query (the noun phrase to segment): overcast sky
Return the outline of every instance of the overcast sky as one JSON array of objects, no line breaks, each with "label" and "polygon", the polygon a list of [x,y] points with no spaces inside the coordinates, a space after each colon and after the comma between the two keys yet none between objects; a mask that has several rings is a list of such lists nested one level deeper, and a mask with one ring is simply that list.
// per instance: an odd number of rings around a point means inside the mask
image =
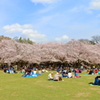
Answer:
[{"label": "overcast sky", "polygon": [[29,38],[34,41],[37,42],[43,43],[44,42],[52,42],[50,41],[57,42],[66,42],[74,38],[75,39],[91,39],[92,36],[96,35],[100,35],[100,0],[0,0],[0,35],[2,35],[7,36],[12,38],[14,37],[18,37]]}]

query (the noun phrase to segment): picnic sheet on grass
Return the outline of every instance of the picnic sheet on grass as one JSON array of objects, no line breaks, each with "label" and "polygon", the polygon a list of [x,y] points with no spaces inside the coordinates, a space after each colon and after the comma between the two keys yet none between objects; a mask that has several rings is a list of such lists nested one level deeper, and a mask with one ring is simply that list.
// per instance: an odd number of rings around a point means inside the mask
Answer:
[{"label": "picnic sheet on grass", "polygon": [[100,85],[96,85],[90,84],[92,86],[100,86]]}]

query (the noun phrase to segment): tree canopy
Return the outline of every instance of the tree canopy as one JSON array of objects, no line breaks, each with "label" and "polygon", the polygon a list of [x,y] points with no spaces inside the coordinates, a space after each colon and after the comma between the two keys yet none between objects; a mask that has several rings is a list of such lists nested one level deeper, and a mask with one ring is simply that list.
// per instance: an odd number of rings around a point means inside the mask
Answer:
[{"label": "tree canopy", "polygon": [[0,41],[0,62],[9,63],[9,64],[11,63],[20,61],[20,60],[31,63],[35,63],[39,64],[45,62],[53,62],[70,63],[80,61],[81,61],[93,64],[100,64],[100,44],[98,44],[92,45],[85,42],[83,42],[75,40],[74,39],[66,43],[49,42],[47,43],[37,43],[31,44],[21,43],[14,40],[6,40],[4,39]]}]

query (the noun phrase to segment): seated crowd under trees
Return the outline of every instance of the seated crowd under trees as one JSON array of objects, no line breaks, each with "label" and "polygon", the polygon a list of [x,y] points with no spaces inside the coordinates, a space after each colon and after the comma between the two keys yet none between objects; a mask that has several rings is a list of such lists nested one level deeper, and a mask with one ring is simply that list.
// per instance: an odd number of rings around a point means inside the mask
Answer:
[{"label": "seated crowd under trees", "polygon": [[[48,80],[57,81],[64,81],[63,77],[64,78],[81,78],[81,76],[79,76],[79,73],[82,73],[82,71],[86,71],[85,72],[89,74],[87,75],[100,75],[100,68],[93,65],[94,66],[91,66],[81,65],[80,68],[75,68],[71,65],[72,66],[67,67],[61,64],[60,66],[55,67],[55,69],[52,69],[51,64],[50,66],[40,65],[36,66],[38,65],[31,67],[33,66],[28,65],[30,66],[25,66],[25,65],[21,68],[20,73],[23,73],[23,75],[21,76],[26,77],[37,77],[43,73],[45,73],[51,71],[55,71],[53,72],[51,72],[48,74]],[[11,64],[10,66],[2,65],[2,69],[4,70],[4,73],[10,73],[8,74],[13,73],[17,73],[18,67],[16,64]],[[90,82],[89,84],[94,85],[100,85],[100,76],[96,76],[94,80],[94,82]],[[56,74],[55,72],[56,71]]]}]

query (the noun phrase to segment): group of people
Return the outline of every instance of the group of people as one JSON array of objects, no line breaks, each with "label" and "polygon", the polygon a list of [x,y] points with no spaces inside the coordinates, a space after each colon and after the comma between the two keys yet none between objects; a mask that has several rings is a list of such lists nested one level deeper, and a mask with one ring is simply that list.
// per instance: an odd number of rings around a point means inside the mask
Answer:
[{"label": "group of people", "polygon": [[83,72],[81,70],[76,68],[77,69],[73,68],[75,69],[71,68],[67,69],[68,68],[64,68],[61,70],[57,70],[59,69],[55,70],[60,73],[61,73],[62,77],[71,78],[79,78],[81,77],[77,74]]},{"label": "group of people", "polygon": [[39,67],[38,69],[34,67],[33,69],[32,67],[32,69],[28,67],[29,68],[26,67],[22,69],[21,72],[21,73],[25,73],[21,76],[25,77],[29,76],[32,77],[30,76],[37,77],[38,75],[42,75],[40,74],[48,72],[45,68],[40,69]]},{"label": "group of people", "polygon": [[[25,77],[32,76],[33,77],[37,77],[37,73],[35,69],[33,70],[32,70],[28,68],[24,70],[24,74],[21,76]],[[40,72],[40,74],[41,74],[41,73]]]},{"label": "group of people", "polygon": [[21,70],[20,71],[21,73],[25,73],[25,70],[28,69],[35,70],[39,73],[43,73],[48,72],[48,70],[44,68],[39,68],[35,67],[31,68],[32,67],[23,66]]},{"label": "group of people", "polygon": [[[55,70],[57,71],[55,75],[54,72],[49,73],[48,76],[48,80],[59,81],[65,81],[61,78],[79,78],[82,77],[77,74],[80,73],[83,71],[83,68],[79,69],[80,68],[73,68],[69,67],[71,68],[61,67],[59,67]],[[33,76],[37,77],[37,76],[42,74],[40,73],[44,73],[49,71],[48,70],[44,68],[40,69],[35,68],[35,67],[32,69],[25,67],[23,67],[21,71],[21,72],[25,74],[21,76],[25,77],[28,76]],[[17,65],[12,66],[11,64],[9,67],[6,67],[6,65],[3,66],[4,73],[17,73]],[[100,75],[100,69],[96,68],[92,67],[94,68],[91,68],[85,69],[89,75]],[[96,76],[94,80],[94,82],[90,82],[89,84],[96,85],[100,85],[100,76]]]},{"label": "group of people", "polygon": [[87,69],[87,74],[91,75],[95,75],[94,74],[96,75],[99,74],[100,76],[100,69],[94,68],[96,69],[90,68],[92,69]]},{"label": "group of people", "polygon": [[75,76],[73,75],[71,71],[70,71],[66,74],[67,73],[62,73],[67,75],[63,76],[61,73],[57,72],[55,75],[52,71],[48,76],[48,80],[61,81],[63,81],[62,77],[63,79],[64,77],[67,78],[78,78],[82,77],[77,75]]},{"label": "group of people", "polygon": [[17,65],[12,66],[11,64],[10,67],[7,67],[5,64],[3,67],[4,73],[17,73]]},{"label": "group of people", "polygon": [[52,71],[50,74],[49,72],[48,79],[48,80],[61,81],[65,81],[63,80],[62,79],[62,78],[60,74],[57,72],[55,75]]}]

